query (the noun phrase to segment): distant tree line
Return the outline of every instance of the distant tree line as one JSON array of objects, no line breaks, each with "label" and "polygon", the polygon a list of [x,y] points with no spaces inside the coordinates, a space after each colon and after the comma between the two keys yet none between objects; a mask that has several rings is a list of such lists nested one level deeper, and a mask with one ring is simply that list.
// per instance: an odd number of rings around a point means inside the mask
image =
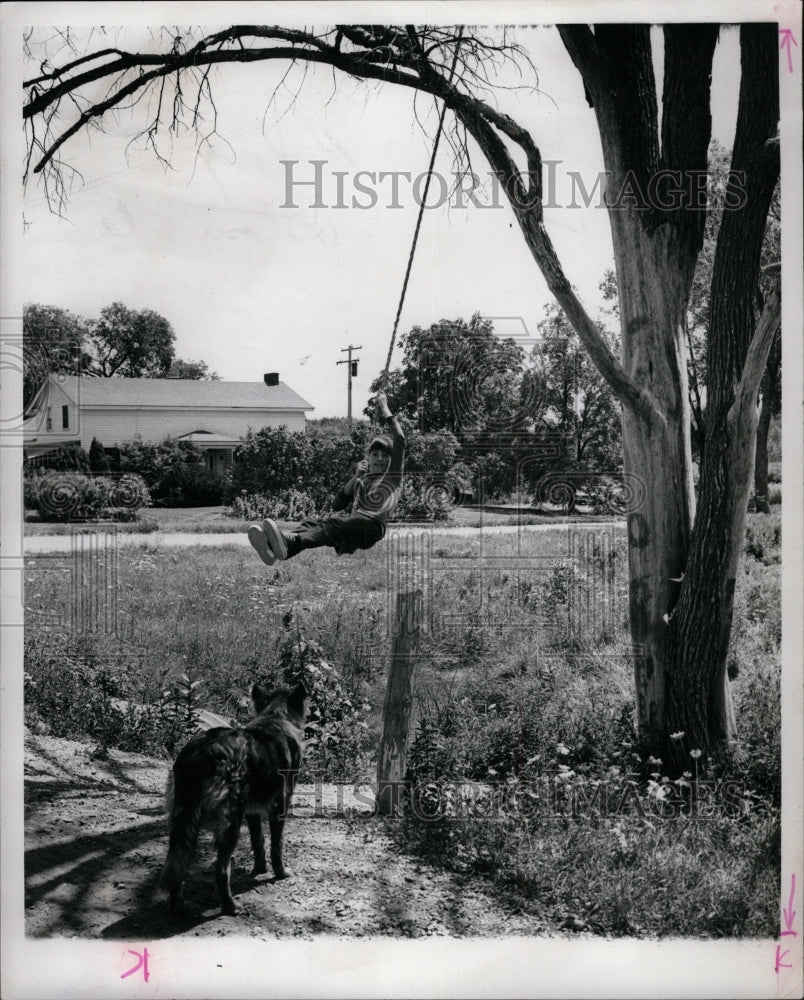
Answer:
[{"label": "distant tree line", "polygon": [[206,362],[184,360],[175,356],[175,333],[169,321],[153,310],[133,310],[117,301],[101,310],[98,318],[86,318],[59,307],[30,303],[25,305],[23,315],[23,401],[26,408],[50,372],[105,377],[172,377],[201,380],[219,380],[219,375],[209,371]]}]

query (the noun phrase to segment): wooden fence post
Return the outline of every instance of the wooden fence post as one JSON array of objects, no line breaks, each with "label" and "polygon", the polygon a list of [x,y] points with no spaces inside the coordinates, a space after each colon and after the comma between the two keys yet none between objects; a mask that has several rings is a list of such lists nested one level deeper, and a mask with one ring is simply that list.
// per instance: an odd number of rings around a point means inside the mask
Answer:
[{"label": "wooden fence post", "polygon": [[383,714],[383,726],[378,755],[376,800],[378,815],[393,816],[398,812],[400,790],[404,779],[413,697],[422,605],[422,591],[415,591],[397,594],[395,626]]}]

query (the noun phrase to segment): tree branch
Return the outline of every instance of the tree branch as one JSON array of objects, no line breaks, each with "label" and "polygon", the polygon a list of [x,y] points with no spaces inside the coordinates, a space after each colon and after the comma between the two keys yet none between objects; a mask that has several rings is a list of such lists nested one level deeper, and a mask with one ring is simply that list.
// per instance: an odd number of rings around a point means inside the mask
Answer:
[{"label": "tree branch", "polygon": [[[120,52],[117,59],[64,79],[64,74],[91,61],[87,56],[51,73],[55,85],[43,92],[32,80],[24,113],[26,120],[53,109],[42,145],[43,155],[33,170],[41,173],[64,143],[89,122],[98,119],[134,93],[143,91],[156,81],[189,69],[197,71],[215,64],[281,60],[326,64],[361,79],[373,79],[428,93],[443,101],[481,148],[505,190],[533,256],[548,284],[600,371],[624,404],[644,412],[653,411],[647,395],[629,378],[571,288],[542,222],[542,162],[540,151],[527,130],[477,96],[460,90],[462,84],[481,80],[463,59],[463,70],[450,82],[445,65],[431,61],[429,53],[464,45],[470,55],[481,41],[472,35],[457,39],[451,30],[340,25],[320,35],[276,26],[236,25],[206,37],[185,51],[180,50],[181,36],[174,36],[171,51],[161,54]],[[90,102],[77,119],[53,140],[49,128],[62,97],[74,95],[83,87],[102,78],[112,78],[115,89],[100,102]],[[520,172],[505,140],[516,144],[527,157],[527,177]],[[278,46],[243,47],[243,41],[256,38],[284,42]],[[178,88],[174,108],[174,123],[182,113],[183,103]],[[139,68],[139,76],[126,80],[126,73]],[[238,48],[220,48],[238,42]],[[116,48],[104,51],[118,55]]]},{"label": "tree branch", "polygon": [[740,438],[746,427],[757,420],[757,397],[769,354],[781,322],[781,293],[778,283],[767,299],[759,322],[748,348],[741,378],[736,391],[734,401],[728,413],[728,421]]}]

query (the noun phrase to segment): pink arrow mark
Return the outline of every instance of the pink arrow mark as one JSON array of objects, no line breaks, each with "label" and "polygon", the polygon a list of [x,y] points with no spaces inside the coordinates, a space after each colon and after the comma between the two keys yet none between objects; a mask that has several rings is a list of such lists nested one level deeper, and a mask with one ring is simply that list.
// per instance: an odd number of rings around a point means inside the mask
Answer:
[{"label": "pink arrow mark", "polygon": [[779,29],[779,35],[781,36],[780,49],[786,49],[787,53],[789,73],[793,72],[792,50],[791,45],[798,47],[798,43],[795,39],[792,29],[787,28]]},{"label": "pink arrow mark", "polygon": [[791,874],[791,889],[789,901],[789,908],[782,908],[782,912],[786,929],[782,931],[780,936],[797,936],[797,932],[793,928],[796,912],[793,908],[795,889],[795,873]]}]

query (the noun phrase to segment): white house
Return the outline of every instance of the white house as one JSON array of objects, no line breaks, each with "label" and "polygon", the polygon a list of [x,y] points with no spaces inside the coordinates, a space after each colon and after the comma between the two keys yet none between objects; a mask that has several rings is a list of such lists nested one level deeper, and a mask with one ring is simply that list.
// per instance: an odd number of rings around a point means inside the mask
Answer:
[{"label": "white house", "polygon": [[135,440],[158,442],[167,437],[190,441],[206,453],[207,467],[212,471],[221,471],[231,463],[234,449],[249,430],[284,425],[291,431],[305,431],[305,412],[315,408],[275,376],[266,376],[262,382],[236,382],[141,378],[99,378],[51,373],[26,411],[23,427],[25,456],[31,458],[68,445],[78,445],[88,450],[94,437],[108,449]]}]

